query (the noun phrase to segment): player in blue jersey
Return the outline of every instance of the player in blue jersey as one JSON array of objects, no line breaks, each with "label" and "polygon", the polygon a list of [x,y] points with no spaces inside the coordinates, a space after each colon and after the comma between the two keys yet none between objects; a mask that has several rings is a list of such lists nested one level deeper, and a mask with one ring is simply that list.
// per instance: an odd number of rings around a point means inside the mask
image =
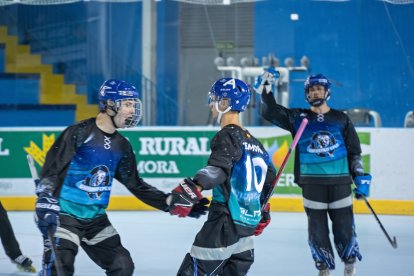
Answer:
[{"label": "player in blue jersey", "polygon": [[[66,128],[48,151],[36,192],[38,196],[36,207],[37,224],[44,237],[45,245],[41,275],[57,275],[56,268],[54,264],[54,257],[60,262],[65,276],[74,275],[74,262],[80,246],[95,263],[105,270],[106,275],[132,275],[135,268],[129,252],[121,243],[119,235],[108,219],[106,212],[114,178],[124,185],[130,192],[145,203],[162,211],[168,211],[169,207],[166,202],[167,194],[146,183],[139,175],[135,156],[129,141],[118,132],[117,128],[128,128],[136,126],[141,118],[141,103],[136,88],[127,82],[116,80],[109,80],[104,82],[99,91],[99,99],[100,113],[95,117]],[[205,213],[207,207],[197,205],[189,215],[195,217]],[[48,231],[56,237],[57,249],[55,257],[49,240]]]},{"label": "player in blue jersey", "polygon": [[264,198],[269,192],[276,173],[269,156],[260,142],[247,131],[241,124],[239,116],[247,107],[251,94],[248,85],[239,79],[227,78],[221,78],[214,83],[209,94],[211,112],[221,126],[221,130],[213,138],[210,145],[211,153],[207,165],[196,173],[193,179],[188,178],[173,190],[170,205],[170,213],[184,218],[193,209],[192,204],[202,199],[201,190],[212,190],[212,202],[207,220],[197,235],[190,252],[185,256],[177,275],[246,275],[254,260],[253,235],[259,235],[270,222],[269,208],[262,214],[261,209]]},{"label": "player in blue jersey", "polygon": [[345,270],[344,275],[355,275],[355,265],[356,259],[362,259],[356,239],[353,211],[353,205],[351,185],[353,180],[356,185],[355,194],[358,199],[361,195],[368,196],[371,179],[370,175],[364,173],[361,158],[361,151],[360,142],[353,124],[345,113],[331,108],[327,105],[331,93],[330,89],[331,83],[324,75],[320,74],[309,76],[304,83],[305,99],[310,105],[310,109],[295,108],[289,109],[277,104],[271,89],[279,73],[272,68],[269,68],[257,80],[255,84],[256,91],[262,95],[262,116],[271,123],[289,131],[294,135],[299,127],[302,118],[306,117],[309,122],[296,148],[294,169],[295,181],[302,189],[304,206],[308,219],[308,241],[316,267],[319,271],[319,275],[331,275],[331,270],[335,269],[334,254],[329,237],[328,215],[332,223],[332,229],[336,249],[340,258],[345,264]]}]

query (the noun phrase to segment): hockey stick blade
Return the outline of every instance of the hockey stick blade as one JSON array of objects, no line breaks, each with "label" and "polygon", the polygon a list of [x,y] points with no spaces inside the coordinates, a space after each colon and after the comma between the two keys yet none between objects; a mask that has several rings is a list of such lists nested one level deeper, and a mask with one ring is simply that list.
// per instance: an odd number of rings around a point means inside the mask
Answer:
[{"label": "hockey stick blade", "polygon": [[307,118],[303,118],[301,123],[289,149],[275,178],[272,184],[272,186],[269,193],[267,194],[262,206],[261,211],[262,213],[274,192],[274,190],[289,159],[292,152],[296,146],[303,133],[305,128],[308,123],[308,119]]},{"label": "hockey stick blade", "polygon": [[376,213],[375,212],[367,199],[364,195],[361,195],[361,196],[369,209],[374,216],[380,227],[383,232],[394,249],[398,248],[397,247],[397,243],[396,238],[394,235],[392,240],[388,233],[385,229],[378,217]]},{"label": "hockey stick blade", "polygon": [[[56,270],[56,274],[59,276],[63,276],[65,275],[61,267],[60,263],[57,259],[56,250],[56,246],[55,241],[50,229],[48,229],[48,238],[50,241],[51,247],[54,257],[54,262]],[[39,178],[37,170],[34,161],[34,159],[32,155],[28,154],[27,157],[28,164],[32,178],[35,182],[39,180]]]}]

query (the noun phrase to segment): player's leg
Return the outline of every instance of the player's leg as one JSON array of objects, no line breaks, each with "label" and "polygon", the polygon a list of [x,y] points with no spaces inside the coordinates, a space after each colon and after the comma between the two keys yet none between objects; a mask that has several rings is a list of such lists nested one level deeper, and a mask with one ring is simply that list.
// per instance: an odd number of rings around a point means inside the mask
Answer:
[{"label": "player's leg", "polygon": [[[74,267],[75,257],[78,252],[78,245],[72,240],[56,238],[55,241],[57,248],[56,252],[57,256],[53,253],[52,246],[47,238],[44,241],[44,249],[42,263],[42,269],[38,275],[45,276],[56,276],[57,274],[55,264],[55,258],[57,258],[60,263],[65,276],[69,276],[74,275]],[[59,226],[55,234],[58,234]]]},{"label": "player's leg", "polygon": [[219,275],[218,272],[222,273],[222,268],[226,260],[219,261],[215,260],[202,260],[192,256],[188,252],[184,258],[180,267],[177,273],[177,276],[195,276],[193,275],[201,276],[208,275],[210,276]]},{"label": "player's leg", "polygon": [[[238,247],[239,243],[239,237],[228,213],[226,207],[213,203],[210,208],[208,219],[204,224],[202,228],[197,235],[194,242],[190,253],[186,255],[181,265],[177,274],[181,276],[192,275],[222,275],[224,266],[228,260]],[[245,250],[253,249],[251,242],[251,247]]]},{"label": "player's leg", "polygon": [[36,272],[32,264],[32,260],[27,257],[22,255],[18,242],[14,234],[14,232],[7,214],[7,212],[0,201],[0,236],[2,244],[6,254],[12,261],[12,262],[16,264],[19,270],[29,272]]},{"label": "player's leg", "polygon": [[[230,259],[226,262],[223,268],[223,275],[233,275],[237,276],[238,275],[242,276],[247,275],[250,268],[254,261],[254,249],[248,249],[248,250],[238,253],[232,255]],[[251,238],[253,241],[253,237],[248,237]]]},{"label": "player's leg", "polygon": [[57,275],[55,264],[55,257],[60,264],[65,276],[70,276],[74,274],[75,267],[74,269],[75,258],[77,254],[80,243],[80,240],[83,234],[80,222],[70,216],[60,215],[60,225],[57,229],[55,234],[56,256],[53,251],[51,243],[49,239],[44,239],[44,251],[42,263],[42,270],[39,275],[46,276],[53,276]]},{"label": "player's leg", "polygon": [[357,257],[360,261],[362,257],[359,251],[359,247],[356,239],[353,209],[352,191],[350,185],[338,185],[330,188],[331,190],[330,196],[332,197],[331,203],[329,205],[329,215],[332,222],[332,229],[334,237],[334,241],[338,254],[343,262],[345,263],[347,272],[345,275],[355,275],[355,264]]},{"label": "player's leg", "polygon": [[102,216],[86,226],[87,231],[81,241],[81,246],[92,260],[98,265],[105,270],[107,275],[128,276],[132,275],[134,270],[134,264],[129,252],[121,243],[120,237],[119,235],[106,216]]},{"label": "player's leg", "polygon": [[303,199],[304,205],[308,220],[308,241],[315,264],[316,268],[320,271],[327,271],[335,269],[334,255],[331,243],[329,237],[328,214],[327,216],[328,202],[328,190],[326,185],[303,185],[302,187]]}]

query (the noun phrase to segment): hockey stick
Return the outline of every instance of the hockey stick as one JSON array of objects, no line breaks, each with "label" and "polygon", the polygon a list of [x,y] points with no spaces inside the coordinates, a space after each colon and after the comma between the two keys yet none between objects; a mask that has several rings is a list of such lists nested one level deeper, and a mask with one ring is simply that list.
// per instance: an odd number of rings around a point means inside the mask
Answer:
[{"label": "hockey stick", "polygon": [[[60,276],[64,276],[60,261],[57,259],[56,250],[56,244],[52,233],[51,232],[50,228],[47,231],[49,241],[50,239],[51,249],[54,256],[54,262],[56,270],[57,275]],[[38,173],[34,162],[33,156],[29,154],[28,156],[27,154],[27,159],[32,178],[35,182],[36,184],[39,179]]]},{"label": "hockey stick", "polygon": [[262,205],[262,207],[261,211],[263,212],[270,199],[274,192],[274,190],[277,184],[286,165],[289,159],[292,152],[293,151],[302,135],[305,128],[308,123],[308,119],[304,117],[295,136],[289,149],[275,178],[272,184],[271,190],[267,195]]},{"label": "hockey stick", "polygon": [[370,210],[371,212],[374,216],[380,227],[390,243],[395,250],[397,247],[397,243],[396,238],[394,235],[392,240],[391,238],[385,229],[375,212],[365,196],[364,195],[360,195],[363,199]]}]

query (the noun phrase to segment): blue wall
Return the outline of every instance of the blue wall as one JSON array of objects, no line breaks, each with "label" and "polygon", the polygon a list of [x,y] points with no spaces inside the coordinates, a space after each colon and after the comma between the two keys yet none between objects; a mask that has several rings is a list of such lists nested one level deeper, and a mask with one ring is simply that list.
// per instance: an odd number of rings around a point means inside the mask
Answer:
[{"label": "blue wall", "polygon": [[[304,54],[311,59],[310,73],[323,73],[333,80],[332,95],[330,105],[338,109],[359,108],[373,109],[380,113],[384,127],[402,127],[405,113],[414,108],[414,19],[414,5],[393,5],[374,0],[353,0],[342,2],[291,0],[258,1],[255,5],[255,31],[254,50],[257,58],[273,53],[282,61],[287,57],[294,57],[297,64]],[[85,85],[91,103],[96,102],[96,93],[101,83],[107,78],[122,78],[139,86],[141,82],[141,20],[142,2],[128,3],[107,3],[90,1],[59,5],[11,5],[0,8],[0,24],[7,24],[11,33],[19,34],[21,41],[25,43],[25,31],[30,28],[42,41],[31,40],[32,49],[41,53],[46,62],[56,63],[65,57],[72,71],[66,73],[67,80],[81,79],[78,86]],[[157,2],[157,92],[157,124],[175,125],[177,121],[179,76],[180,26],[179,2],[171,1]],[[307,106],[303,99],[303,81],[308,73],[292,74],[290,107]],[[53,47],[60,49],[67,45],[76,49],[71,57],[63,54],[59,57],[44,48]],[[290,13],[298,13],[299,21],[291,21]]]},{"label": "blue wall", "polygon": [[179,30],[177,22],[179,22],[179,14],[178,3],[174,1],[164,1],[158,4],[157,12],[158,16],[157,21],[157,64],[156,68],[157,88],[157,122],[164,122],[163,125],[177,125],[178,99],[178,94],[179,56]]},{"label": "blue wall", "polygon": [[[414,31],[414,5],[391,5],[380,1],[368,0],[354,0],[346,2],[304,1],[293,1],[275,0],[258,2],[255,11],[255,55],[259,57],[273,53],[277,55],[282,62],[288,56],[294,57],[298,65],[301,56],[306,55],[311,59],[310,73],[322,73],[333,79],[332,96],[329,104],[335,108],[344,109],[359,107],[373,109],[380,113],[384,127],[401,127],[406,113],[414,108]],[[291,107],[306,107],[303,95],[303,81],[291,84],[292,90],[290,102]],[[298,13],[299,21],[290,21],[290,13]]]}]

